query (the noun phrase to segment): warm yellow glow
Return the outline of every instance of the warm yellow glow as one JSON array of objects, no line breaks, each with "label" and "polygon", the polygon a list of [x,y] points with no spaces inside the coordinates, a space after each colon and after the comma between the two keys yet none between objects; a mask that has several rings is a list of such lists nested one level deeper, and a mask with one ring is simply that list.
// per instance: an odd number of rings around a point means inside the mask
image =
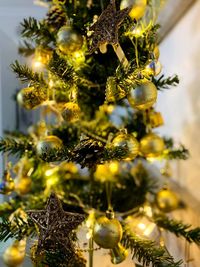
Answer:
[{"label": "warm yellow glow", "polygon": [[72,59],[74,62],[74,63],[77,67],[85,62],[85,56],[82,50],[78,50],[80,51],[75,51],[72,55]]},{"label": "warm yellow glow", "polygon": [[143,223],[139,223],[138,226],[139,229],[144,230],[146,229],[146,225]]},{"label": "warm yellow glow", "polygon": [[49,82],[49,86],[51,89],[54,85],[54,83],[52,79],[50,79]]},{"label": "warm yellow glow", "polygon": [[33,61],[33,65],[32,63],[33,68],[40,68],[44,65],[39,61]]},{"label": "warm yellow glow", "polygon": [[50,177],[48,180],[47,178],[46,184],[47,188],[50,188],[58,183],[58,181],[59,181],[57,176],[54,176]]}]

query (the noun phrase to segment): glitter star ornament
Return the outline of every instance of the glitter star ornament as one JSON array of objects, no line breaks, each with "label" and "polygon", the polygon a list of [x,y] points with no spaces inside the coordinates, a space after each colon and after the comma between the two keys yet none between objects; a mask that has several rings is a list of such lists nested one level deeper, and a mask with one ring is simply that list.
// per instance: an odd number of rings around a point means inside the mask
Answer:
[{"label": "glitter star ornament", "polygon": [[111,0],[109,5],[107,7],[102,13],[98,19],[90,28],[91,31],[93,31],[93,34],[91,35],[92,43],[89,49],[89,52],[92,53],[99,48],[101,52],[106,52],[106,46],[107,44],[116,45],[118,42],[118,30],[121,24],[130,11],[130,7],[128,7],[122,10],[117,11],[116,9],[115,0]]},{"label": "glitter star ornament", "polygon": [[62,252],[69,251],[69,248],[73,249],[73,246],[69,236],[70,232],[85,220],[85,216],[81,214],[66,212],[63,209],[60,201],[55,193],[51,193],[51,194],[48,200],[47,205],[45,210],[37,210],[39,211],[31,210],[26,212],[32,220],[38,225],[40,232],[37,249],[37,254],[39,254],[45,250],[48,251],[55,251],[58,249],[62,249]]}]

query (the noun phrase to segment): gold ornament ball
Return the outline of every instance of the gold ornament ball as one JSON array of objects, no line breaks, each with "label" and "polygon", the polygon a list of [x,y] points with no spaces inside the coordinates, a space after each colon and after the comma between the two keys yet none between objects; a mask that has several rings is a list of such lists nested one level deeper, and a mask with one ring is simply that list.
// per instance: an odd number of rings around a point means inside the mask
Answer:
[{"label": "gold ornament ball", "polygon": [[64,26],[58,31],[57,38],[57,44],[59,49],[65,54],[69,54],[74,52],[80,50],[83,44],[83,39],[81,35],[69,26]]},{"label": "gold ornament ball", "polygon": [[15,186],[14,181],[10,175],[11,174],[7,171],[5,171],[3,176],[3,180],[0,184],[0,193],[7,195],[11,194],[14,190]]},{"label": "gold ornament ball", "polygon": [[65,121],[71,122],[75,122],[75,121],[79,120],[80,116],[80,106],[79,108],[78,104],[71,102],[69,102],[65,104],[62,111],[62,116]]},{"label": "gold ornament ball", "polygon": [[159,75],[162,69],[162,66],[160,62],[158,61],[153,61],[155,60],[151,61],[147,64],[145,68],[145,72],[149,75],[151,75],[155,76]]},{"label": "gold ornament ball", "polygon": [[157,89],[155,85],[151,82],[145,82],[140,85],[139,84],[136,88],[132,88],[129,93],[127,97],[130,104],[133,108],[140,110],[144,110],[153,106],[157,99]]},{"label": "gold ornament ball", "polygon": [[38,142],[36,146],[37,153],[39,156],[43,156],[44,154],[48,154],[54,152],[56,150],[61,150],[63,145],[62,140],[57,137],[58,136],[48,136],[43,138],[39,141]]},{"label": "gold ornament ball", "polygon": [[35,89],[34,87],[29,87],[21,89],[17,95],[17,101],[20,105],[29,110],[33,109],[40,105],[46,100],[47,100],[47,96],[45,92],[42,90]]},{"label": "gold ornament ball", "polygon": [[138,155],[139,151],[139,144],[137,140],[133,135],[129,134],[122,134],[124,133],[120,134],[113,139],[112,144],[114,147],[118,147],[124,149],[125,149],[125,154],[122,159],[125,160],[132,160]]},{"label": "gold ornament ball", "polygon": [[52,56],[52,52],[53,53],[51,49],[49,48],[45,48],[40,46],[36,48],[34,57],[34,61],[45,65],[46,64],[48,64]]},{"label": "gold ornament ball", "polygon": [[117,246],[117,245],[120,241],[122,237],[122,233],[123,233],[122,227],[118,220],[114,218],[112,219],[107,218],[106,216],[103,216],[99,218],[95,221],[93,232],[93,237],[96,244],[103,248],[110,249],[111,249]]},{"label": "gold ornament ball", "polygon": [[129,17],[130,15],[131,19],[134,19],[139,20],[140,18],[144,16],[147,4],[147,0],[122,0],[120,6],[120,8],[121,10],[130,6],[132,6],[131,11],[129,13]]},{"label": "gold ornament ball", "polygon": [[20,195],[24,195],[30,192],[31,188],[32,182],[31,178],[27,176],[28,177],[24,176],[26,177],[21,177],[16,179],[15,184],[15,191]]},{"label": "gold ornament ball", "polygon": [[115,177],[118,174],[119,170],[119,162],[117,161],[114,161],[100,165],[97,165],[97,168],[94,174],[95,179],[99,181],[104,182],[110,181],[111,182],[116,180]]},{"label": "gold ornament ball", "polygon": [[168,189],[163,189],[157,193],[156,198],[156,202],[159,209],[164,212],[170,212],[178,208],[178,204],[179,204],[178,198],[175,193]]},{"label": "gold ornament ball", "polygon": [[121,99],[125,97],[126,96],[126,92],[117,82],[115,78],[116,77],[108,77],[106,85],[106,101],[109,102],[116,102],[116,101]]},{"label": "gold ornament ball", "polygon": [[152,128],[155,128],[163,125],[164,124],[164,120],[161,113],[159,112],[151,112],[149,115],[149,121]]},{"label": "gold ornament ball", "polygon": [[150,158],[159,157],[163,152],[165,148],[165,145],[163,139],[157,135],[153,133],[149,133],[141,139],[140,144],[140,151],[142,155],[148,158]]},{"label": "gold ornament ball", "polygon": [[126,249],[119,243],[117,246],[110,251],[111,255],[111,262],[114,264],[119,264],[125,260],[128,255],[128,250]]},{"label": "gold ornament ball", "polygon": [[8,247],[5,251],[3,255],[3,260],[6,266],[11,267],[16,267],[20,265],[21,265],[24,260],[25,254],[21,252],[17,246],[11,245],[13,246]]}]

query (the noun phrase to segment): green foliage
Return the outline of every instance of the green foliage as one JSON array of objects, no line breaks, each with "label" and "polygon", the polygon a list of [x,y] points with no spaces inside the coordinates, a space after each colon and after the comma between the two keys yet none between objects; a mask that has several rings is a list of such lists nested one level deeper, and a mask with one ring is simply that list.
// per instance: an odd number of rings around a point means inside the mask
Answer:
[{"label": "green foliage", "polygon": [[74,85],[77,78],[74,71],[72,66],[69,65],[67,61],[60,57],[55,53],[54,53],[52,58],[49,63],[48,67],[49,71],[59,79],[65,84],[66,84],[70,87]]},{"label": "green foliage", "polygon": [[200,227],[199,227],[192,229],[191,230],[191,225],[185,224],[182,223],[182,222],[172,219],[170,219],[166,216],[162,214],[159,214],[154,216],[154,220],[157,225],[162,228],[173,233],[178,237],[184,237],[187,241],[191,243],[193,242],[200,246]]},{"label": "green foliage", "polygon": [[35,228],[32,222],[30,221],[26,222],[26,221],[19,217],[15,217],[15,222],[13,223],[8,220],[4,219],[0,222],[0,241],[6,241],[10,238],[14,238],[20,240],[24,238],[24,237],[33,236],[35,232]]},{"label": "green foliage", "polygon": [[32,82],[30,83],[36,86],[40,86],[40,88],[48,87],[47,86],[45,80],[43,76],[43,73],[39,73],[35,72],[30,68],[26,65],[24,65],[20,64],[17,60],[12,64],[11,63],[11,67],[13,71],[20,80],[23,83]]},{"label": "green foliage", "polygon": [[122,242],[123,244],[126,248],[130,248],[133,255],[132,257],[137,259],[142,265],[149,266],[157,267],[162,266],[163,263],[166,267],[180,267],[182,263],[182,261],[176,262],[174,261],[173,257],[168,254],[166,250],[162,247],[157,246],[153,241],[147,239],[143,239],[141,238],[137,235],[130,231],[127,226],[124,226],[124,234]]},{"label": "green foliage", "polygon": [[50,31],[46,24],[40,21],[39,21],[32,17],[27,18],[29,19],[24,19],[22,23],[21,24],[22,29],[21,30],[21,36],[24,38],[28,38],[31,40],[36,41],[36,43],[41,44],[41,40],[46,45],[54,40],[54,36]]},{"label": "green foliage", "polygon": [[177,159],[183,160],[187,160],[189,157],[189,150],[185,148],[185,146],[181,144],[179,148],[175,148],[174,146],[174,142],[172,138],[164,138],[165,145],[168,151],[167,152],[164,156],[166,158],[170,160]]},{"label": "green foliage", "polygon": [[153,77],[153,81],[156,86],[158,90],[166,89],[170,89],[168,88],[176,86],[179,84],[179,79],[177,75],[175,75],[171,77],[165,78],[164,75],[161,75],[158,79],[154,78]]},{"label": "green foliage", "polygon": [[19,138],[21,139],[13,138],[5,138],[0,140],[0,152],[7,152],[10,154],[20,157],[25,154],[29,155],[30,157],[33,156],[34,151],[32,150],[33,142],[25,138]]},{"label": "green foliage", "polygon": [[18,49],[19,54],[24,56],[27,57],[33,55],[35,51],[35,48],[32,43],[28,42],[29,41],[24,40],[22,44],[21,43]]}]

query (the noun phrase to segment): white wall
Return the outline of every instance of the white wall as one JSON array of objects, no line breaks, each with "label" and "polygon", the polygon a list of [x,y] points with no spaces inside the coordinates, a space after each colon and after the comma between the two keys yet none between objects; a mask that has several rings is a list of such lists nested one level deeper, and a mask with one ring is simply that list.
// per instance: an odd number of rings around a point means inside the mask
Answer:
[{"label": "white wall", "polygon": [[182,141],[190,151],[192,157],[187,161],[182,161],[179,167],[180,172],[176,174],[181,184],[184,184],[197,199],[200,200],[200,178],[199,174],[200,166],[200,142],[199,138],[200,124],[200,15],[200,1],[197,1],[191,9],[164,41],[160,47],[161,53],[161,57],[160,59],[163,66],[164,73],[171,75],[172,74],[178,74],[180,78],[180,85],[166,92],[160,93],[157,108],[163,112],[165,122],[165,126],[161,128],[160,133],[174,137],[177,142]]},{"label": "white wall", "polygon": [[[199,136],[200,126],[200,15],[200,1],[197,1],[187,14],[167,37],[160,46],[161,54],[160,60],[163,65],[163,70],[166,75],[178,74],[180,81],[180,85],[172,89],[159,94],[159,100],[156,108],[162,112],[165,120],[165,126],[159,129],[159,132],[165,135],[172,136],[177,142],[182,142],[190,150],[191,156],[189,160],[180,162],[175,164],[175,177],[199,202],[200,198],[200,178],[199,174],[200,166],[200,140]],[[185,222],[196,226],[200,226],[200,219],[197,212],[200,208],[198,204],[197,210],[187,210],[175,213],[179,219]],[[185,243],[174,240],[170,238],[168,246],[169,250],[174,252],[179,257],[184,257]],[[199,249],[196,245],[192,245],[190,258],[195,259],[190,264],[191,267],[199,267],[200,260]],[[192,203],[185,203],[189,205]]]}]

